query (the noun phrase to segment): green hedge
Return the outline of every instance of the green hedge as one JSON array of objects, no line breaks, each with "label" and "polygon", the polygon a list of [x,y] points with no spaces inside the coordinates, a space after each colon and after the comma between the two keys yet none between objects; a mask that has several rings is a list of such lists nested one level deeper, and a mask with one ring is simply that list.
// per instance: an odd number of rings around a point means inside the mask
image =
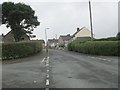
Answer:
[{"label": "green hedge", "polygon": [[105,55],[118,56],[119,53],[118,48],[118,44],[119,46],[118,41],[89,41],[81,43],[82,42],[76,41],[74,41],[68,44],[68,50],[73,51],[74,51],[87,54],[101,55]]},{"label": "green hedge", "polygon": [[42,44],[40,42],[36,41],[30,41],[28,42],[22,42],[8,43],[2,43],[2,59],[13,59],[17,58],[24,57],[37,53],[42,51]]}]

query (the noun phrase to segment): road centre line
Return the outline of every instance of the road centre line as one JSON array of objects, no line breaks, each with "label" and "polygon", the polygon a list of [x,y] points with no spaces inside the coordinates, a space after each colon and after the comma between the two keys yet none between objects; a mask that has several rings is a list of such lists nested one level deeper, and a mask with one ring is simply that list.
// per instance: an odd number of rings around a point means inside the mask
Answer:
[{"label": "road centre line", "polygon": [[49,84],[49,80],[47,78],[46,82],[46,86],[50,85]]},{"label": "road centre line", "polygon": [[49,76],[49,57],[46,57],[46,62],[45,60],[46,64],[47,71],[46,78],[46,90],[49,90],[49,83],[50,85]]},{"label": "road centre line", "polygon": [[49,64],[46,64],[46,66],[49,66]]},{"label": "road centre line", "polygon": [[49,74],[47,74],[47,78],[49,78]]},{"label": "road centre line", "polygon": [[49,59],[49,56],[46,58]]}]

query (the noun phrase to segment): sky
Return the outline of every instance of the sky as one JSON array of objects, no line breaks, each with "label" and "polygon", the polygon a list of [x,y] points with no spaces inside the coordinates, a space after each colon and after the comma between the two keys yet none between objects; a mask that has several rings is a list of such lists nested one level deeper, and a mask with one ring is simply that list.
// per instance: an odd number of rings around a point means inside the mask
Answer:
[{"label": "sky", "polygon": [[[11,1],[16,3],[21,2],[31,6],[35,11],[39,21],[40,21],[40,27],[39,25],[36,29],[35,27],[33,34],[37,37],[33,39],[44,39],[45,41],[45,28],[50,28],[48,29],[47,30],[47,37],[52,39],[53,38],[59,38],[60,35],[64,35],[71,34],[71,35],[75,33],[77,29],[77,27],[81,28],[84,27],[88,28],[90,31],[90,24],[89,13],[88,0],[2,0],[0,3],[7,1]],[[116,35],[118,32],[118,0],[103,0],[105,1],[99,0],[91,0],[92,10],[93,28],[93,32],[95,36],[95,38],[99,38],[112,37],[116,36]],[[11,29],[6,29],[5,25],[1,25],[3,26],[0,26],[0,33],[2,33],[6,34]]]}]

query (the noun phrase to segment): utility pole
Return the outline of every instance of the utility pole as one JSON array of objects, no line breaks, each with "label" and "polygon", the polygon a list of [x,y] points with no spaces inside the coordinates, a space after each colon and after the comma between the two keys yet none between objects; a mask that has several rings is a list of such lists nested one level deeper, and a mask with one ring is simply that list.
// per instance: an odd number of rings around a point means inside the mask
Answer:
[{"label": "utility pole", "polygon": [[94,37],[93,36],[93,31],[92,18],[92,13],[91,8],[91,4],[90,0],[89,1],[89,9],[90,17],[90,21],[91,33],[91,39],[92,41]]},{"label": "utility pole", "polygon": [[45,33],[46,45],[46,51],[48,54],[48,46],[47,35],[47,29],[48,29],[50,28],[45,28]]}]

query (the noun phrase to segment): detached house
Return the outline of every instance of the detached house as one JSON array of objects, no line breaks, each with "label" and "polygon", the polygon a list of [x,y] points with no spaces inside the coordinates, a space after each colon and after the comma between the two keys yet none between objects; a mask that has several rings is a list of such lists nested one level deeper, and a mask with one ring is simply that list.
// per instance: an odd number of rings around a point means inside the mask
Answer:
[{"label": "detached house", "polygon": [[85,27],[84,27],[80,29],[78,27],[77,30],[72,36],[72,40],[82,40],[80,41],[90,40],[91,38],[91,34],[90,30],[89,30]]},{"label": "detached house", "polygon": [[61,46],[68,46],[66,45],[70,42],[69,41],[71,38],[70,34],[66,35],[60,35],[60,36],[58,40],[58,45]]}]

